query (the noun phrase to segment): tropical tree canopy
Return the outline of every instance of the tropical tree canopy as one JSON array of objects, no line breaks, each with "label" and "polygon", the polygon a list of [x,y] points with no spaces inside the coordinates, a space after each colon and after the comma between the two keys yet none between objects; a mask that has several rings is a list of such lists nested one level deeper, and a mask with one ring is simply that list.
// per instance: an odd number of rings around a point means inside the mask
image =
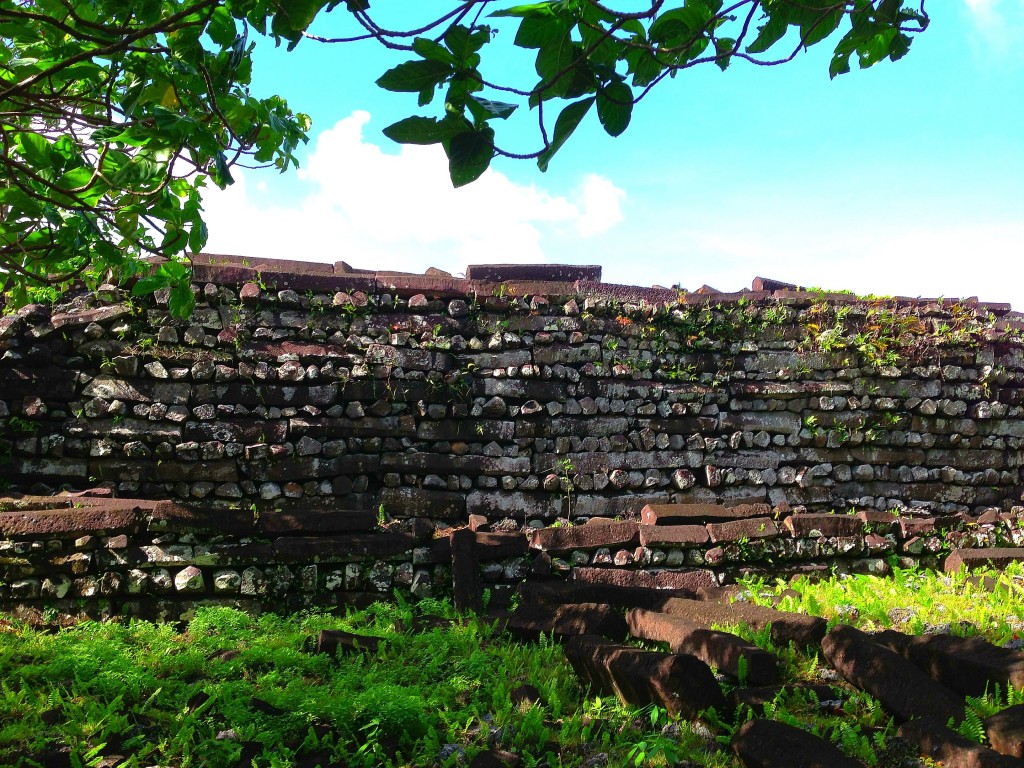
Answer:
[{"label": "tropical tree canopy", "polygon": [[[397,143],[440,144],[448,157],[451,182],[458,187],[479,178],[496,155],[536,160],[541,171],[590,112],[611,137],[627,129],[633,109],[654,89],[683,70],[706,63],[727,70],[735,60],[766,66],[783,64],[826,38],[837,37],[830,75],[903,57],[928,22],[923,0],[693,0],[627,2],[619,9],[595,0],[555,0],[512,6],[492,0],[409,4],[409,10],[383,9],[403,20],[400,29],[380,22],[368,0],[65,0],[0,0],[0,290],[11,307],[54,292],[76,281],[124,280],[138,275],[136,293],[170,287],[172,309],[185,314],[192,306],[187,255],[202,250],[208,234],[202,218],[201,189],[232,184],[232,166],[291,168],[310,127],[308,116],[293,111],[282,96],[258,98],[250,94],[253,46],[264,37],[286,46],[374,41],[395,52],[396,65],[375,80],[382,89],[416,95],[415,113],[384,130]],[[537,145],[533,152],[510,152],[497,137],[501,121],[521,107],[537,115]],[[509,45],[535,53],[534,71],[509,71],[494,79],[482,64],[493,49]],[[313,34],[308,30],[318,14],[326,15]]]}]

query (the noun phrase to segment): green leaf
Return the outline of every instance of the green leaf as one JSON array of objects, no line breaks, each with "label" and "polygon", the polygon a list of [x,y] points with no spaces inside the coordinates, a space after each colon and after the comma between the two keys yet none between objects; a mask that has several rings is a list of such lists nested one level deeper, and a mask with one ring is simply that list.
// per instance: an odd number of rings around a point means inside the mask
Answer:
[{"label": "green leaf", "polygon": [[461,187],[479,178],[488,167],[493,156],[493,131],[485,127],[482,131],[468,131],[457,134],[444,144],[449,160],[449,174],[454,187]]},{"label": "green leaf", "polygon": [[543,172],[547,170],[550,160],[576,129],[595,101],[594,96],[572,103],[565,107],[557,118],[551,143],[541,154],[538,158],[538,167]]},{"label": "green leaf", "polygon": [[210,22],[207,27],[207,31],[212,41],[223,47],[229,46],[234,42],[236,35],[236,29],[235,22],[231,15],[230,11],[225,6],[221,5],[216,7],[211,16]]},{"label": "green leaf", "polygon": [[874,65],[889,55],[890,46],[898,33],[896,28],[888,28],[862,42],[857,49],[860,68],[864,69]]},{"label": "green leaf", "polygon": [[412,47],[414,51],[424,59],[441,62],[450,65],[455,65],[455,59],[449,50],[440,44],[428,38],[417,37],[413,42]]},{"label": "green leaf", "polygon": [[183,263],[179,261],[168,261],[161,264],[158,270],[158,274],[166,275],[169,281],[190,281],[190,272],[188,267]]},{"label": "green leaf", "polygon": [[830,36],[839,26],[846,13],[845,6],[841,6],[817,15],[816,19],[801,26],[801,37],[804,47],[807,48]]},{"label": "green leaf", "polygon": [[878,19],[889,24],[896,24],[898,20],[898,14],[901,9],[902,4],[902,0],[882,0],[878,4],[875,14]]},{"label": "green leaf", "polygon": [[564,18],[553,16],[537,18],[531,17],[524,19],[521,23],[514,42],[517,47],[530,49],[543,48],[568,37],[572,25]]},{"label": "green leaf", "polygon": [[23,156],[30,164],[38,168],[48,168],[52,166],[53,162],[50,145],[46,138],[35,133],[28,132],[16,134],[15,141],[20,148]]},{"label": "green leaf", "polygon": [[536,61],[536,71],[546,85],[546,96],[563,97],[567,94],[570,83],[569,71],[576,60],[580,57],[582,52],[571,40],[567,33],[564,37],[546,44],[538,53]]},{"label": "green leaf", "polygon": [[92,138],[98,142],[110,142],[119,138],[125,131],[123,126],[119,125],[110,125],[95,130],[92,134]]},{"label": "green leaf", "polygon": [[632,90],[628,85],[622,82],[614,82],[598,92],[596,104],[599,119],[608,134],[612,136],[618,136],[625,131],[630,122],[633,105]]},{"label": "green leaf", "polygon": [[193,311],[195,300],[189,283],[179,283],[171,286],[168,305],[173,316],[181,318],[188,317]]},{"label": "green leaf", "polygon": [[494,101],[480,97],[471,97],[466,101],[469,107],[475,116],[482,120],[495,118],[502,119],[507,119],[517,108],[516,104]]},{"label": "green leaf", "polygon": [[788,20],[781,11],[775,11],[764,25],[759,28],[759,34],[751,44],[747,46],[746,52],[752,54],[764,53],[784,36],[789,26]]},{"label": "green leaf", "polygon": [[94,180],[94,174],[92,169],[87,167],[77,167],[63,174],[57,182],[57,186],[67,190],[77,189],[88,185]]},{"label": "green leaf", "polygon": [[425,91],[431,91],[453,73],[453,67],[447,63],[428,59],[409,61],[399,65],[384,73],[376,82],[379,87],[394,92],[408,92],[421,93]]},{"label": "green leaf", "polygon": [[719,38],[715,40],[716,51],[718,55],[715,62],[723,72],[727,70],[731,62],[731,54],[736,43],[735,39],[729,38]]},{"label": "green leaf", "polygon": [[553,16],[555,2],[540,2],[542,3],[526,4],[512,7],[507,9],[496,11],[490,14],[490,17],[519,17],[542,16]]},{"label": "green leaf", "polygon": [[907,34],[899,33],[893,38],[889,48],[889,59],[894,62],[902,58],[910,51],[911,39]]},{"label": "green leaf", "polygon": [[445,32],[444,39],[445,44],[459,62],[465,62],[469,56],[478,51],[490,38],[490,30],[486,26],[472,30],[462,25],[454,25]]},{"label": "green leaf", "polygon": [[156,274],[138,279],[132,288],[131,294],[134,296],[141,296],[150,294],[167,287],[168,282],[166,277],[159,274]]},{"label": "green leaf", "polygon": [[633,76],[633,85],[642,88],[654,81],[664,70],[664,65],[646,49],[633,49],[628,56],[629,70]]},{"label": "green leaf", "polygon": [[834,79],[836,76],[849,73],[850,69],[849,60],[852,53],[848,51],[844,52],[837,49],[830,62],[829,70],[830,78]]},{"label": "green leaf", "polygon": [[220,187],[223,188],[233,184],[234,180],[231,174],[229,165],[223,152],[219,151],[214,156],[214,165],[210,172],[212,180]]},{"label": "green leaf", "polygon": [[200,219],[194,223],[189,235],[189,249],[194,253],[200,253],[205,246],[208,240],[208,228],[205,222]]},{"label": "green leaf", "polygon": [[322,0],[276,0],[277,10],[273,17],[272,32],[290,41],[294,44],[301,38],[301,33],[306,30],[313,21],[323,4]]},{"label": "green leaf", "polygon": [[708,19],[706,15],[693,6],[669,10],[660,15],[651,26],[648,32],[648,37],[652,42],[676,44],[686,38],[692,37],[701,33]]},{"label": "green leaf", "polygon": [[465,120],[460,127],[457,120],[446,118],[439,121],[435,118],[413,116],[397,122],[385,128],[382,133],[395,142],[404,144],[427,145],[439,143],[451,138],[458,132],[465,129],[466,125]]}]

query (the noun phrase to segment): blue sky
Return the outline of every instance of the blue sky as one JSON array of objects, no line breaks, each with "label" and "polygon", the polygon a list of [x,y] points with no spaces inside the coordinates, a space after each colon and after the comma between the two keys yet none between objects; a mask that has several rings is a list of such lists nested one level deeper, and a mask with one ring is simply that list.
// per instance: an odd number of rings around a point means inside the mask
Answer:
[{"label": "blue sky", "polygon": [[[399,147],[379,133],[388,124],[415,112],[415,96],[381,92],[372,81],[404,58],[371,44],[328,46],[304,40],[292,53],[260,43],[254,63],[254,92],[279,93],[314,120],[300,172],[246,171],[228,192],[207,194],[211,252],[329,261],[344,260],[357,267],[422,272],[433,265],[460,274],[467,264],[518,261],[602,264],[605,281],[739,290],[756,275],[864,293],[935,296],[975,296],[1024,308],[1024,131],[1024,0],[942,0],[928,5],[933,22],[905,59],[829,80],[830,40],[782,67],[759,68],[737,62],[724,74],[714,67],[691,70],[664,84],[635,109],[631,127],[617,139],[607,137],[592,114],[541,175],[534,162],[497,159],[485,177],[465,188],[452,191],[439,148]],[[533,69],[531,58],[500,53],[501,31],[487,77]],[[535,149],[533,115],[524,113],[510,125],[509,149]],[[340,8],[317,23],[314,31],[336,35]],[[393,14],[412,4],[393,0]]]}]

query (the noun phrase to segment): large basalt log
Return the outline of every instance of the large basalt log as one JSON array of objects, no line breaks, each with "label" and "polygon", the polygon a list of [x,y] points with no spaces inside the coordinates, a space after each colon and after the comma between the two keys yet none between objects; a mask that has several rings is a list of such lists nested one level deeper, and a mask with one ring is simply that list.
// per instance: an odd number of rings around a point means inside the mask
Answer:
[{"label": "large basalt log", "polygon": [[574,582],[592,585],[659,590],[680,590],[695,591],[701,587],[717,585],[718,581],[714,573],[706,569],[695,569],[648,571],[636,571],[613,568],[587,567],[578,567],[573,570]]},{"label": "large basalt log", "polygon": [[455,608],[460,612],[481,612],[483,608],[483,589],[480,571],[480,563],[476,547],[476,533],[468,528],[464,528],[451,533],[451,556],[453,587],[453,600]]},{"label": "large basalt log", "polygon": [[984,724],[987,737],[993,749],[1003,754],[1019,758],[1024,758],[1024,703],[1010,707],[985,719]]},{"label": "large basalt log", "polygon": [[537,582],[525,581],[519,587],[519,595],[525,603],[539,602],[560,604],[565,603],[588,603],[603,602],[619,608],[646,608],[656,610],[670,597],[679,597],[692,598],[696,594],[691,590],[658,590],[641,587],[613,586],[602,584],[590,584],[579,582],[563,582],[553,581]]},{"label": "large basalt log", "polygon": [[984,549],[963,549],[952,552],[945,560],[944,569],[947,573],[959,571],[962,567],[971,570],[977,568],[993,567],[1003,569],[1012,563],[1024,562],[1024,548],[986,548]]},{"label": "large basalt log", "polygon": [[372,636],[361,635],[339,630],[321,630],[316,640],[316,653],[334,656],[352,653],[368,653],[373,654],[377,653],[381,642],[381,638]]},{"label": "large basalt log", "polygon": [[805,646],[816,646],[825,635],[827,623],[824,619],[803,614],[779,611],[775,609],[748,603],[734,603],[724,604],[698,600],[690,600],[679,598],[668,598],[659,609],[665,613],[680,617],[700,626],[708,627],[714,624],[745,624],[756,630],[761,630],[770,625],[770,636],[774,643],[783,644],[793,642]]},{"label": "large basalt log", "polygon": [[903,721],[924,717],[946,722],[951,718],[958,720],[963,717],[963,701],[948,689],[938,684],[916,666],[888,648],[872,640],[871,636],[851,626],[840,626],[833,629],[823,640],[821,645],[825,657],[837,672],[853,685],[877,698],[887,710]]},{"label": "large basalt log", "polygon": [[579,678],[603,694],[614,694],[625,704],[635,706],[655,704],[664,708],[673,716],[695,717],[708,708],[724,711],[726,703],[720,687],[707,665],[692,655],[652,652],[608,642],[601,637],[579,636],[568,640],[563,647],[567,658]]},{"label": "large basalt log", "polygon": [[744,679],[755,685],[765,685],[777,682],[780,677],[776,658],[771,654],[733,634],[706,628],[675,616],[642,609],[633,609],[628,612],[626,618],[631,634],[635,637],[668,643],[672,651],[696,656],[709,665],[736,679]]},{"label": "large basalt log", "polygon": [[602,547],[626,547],[635,546],[639,541],[639,525],[635,522],[627,522],[590,523],[578,526],[539,529],[531,533],[530,546],[535,549],[558,552],[576,549],[592,549]]},{"label": "large basalt log", "polygon": [[896,631],[888,630],[873,636],[874,640],[910,660],[942,685],[965,696],[981,696],[997,684],[1004,688],[1009,684],[1024,688],[1024,653],[996,646],[980,637],[959,637],[947,635],[931,635],[912,637]]},{"label": "large basalt log", "polygon": [[699,503],[687,504],[650,504],[641,509],[641,523],[648,525],[675,525],[701,523],[720,523],[755,517],[770,515],[771,507],[767,504],[741,504],[733,506]]},{"label": "large basalt log", "polygon": [[731,748],[748,768],[862,768],[860,763],[844,754],[832,744],[804,730],[773,720],[755,719],[747,722],[738,729],[731,742]]},{"label": "large basalt log", "polygon": [[540,604],[522,605],[508,618],[506,628],[512,635],[525,640],[537,640],[542,634],[550,635],[559,640],[581,635],[599,636],[621,641],[629,634],[625,620],[619,611],[606,604],[594,603],[584,603],[554,606]]},{"label": "large basalt log", "polygon": [[923,718],[913,720],[903,724],[899,730],[899,736],[911,744],[924,756],[940,762],[943,768],[1020,768],[1024,763],[1019,759],[1002,754],[970,740],[947,727],[944,720]]}]

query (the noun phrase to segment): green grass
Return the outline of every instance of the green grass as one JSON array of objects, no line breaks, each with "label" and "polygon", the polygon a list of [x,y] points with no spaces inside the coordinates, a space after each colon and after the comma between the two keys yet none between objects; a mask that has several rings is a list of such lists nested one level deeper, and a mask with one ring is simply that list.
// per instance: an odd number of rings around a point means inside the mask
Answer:
[{"label": "green grass", "polygon": [[[283,766],[339,763],[354,766],[456,766],[490,745],[521,755],[523,765],[576,768],[604,753],[608,768],[682,764],[710,768],[737,768],[738,762],[721,748],[752,713],[745,709],[727,720],[710,714],[705,725],[671,721],[659,708],[631,709],[581,690],[559,647],[549,642],[522,644],[500,635],[489,624],[473,619],[415,633],[410,628],[424,616],[456,618],[448,602],[426,600],[412,606],[399,600],[340,617],[321,614],[251,616],[228,608],[201,608],[185,630],[150,622],[86,623],[56,632],[37,629],[0,617],[0,765],[41,766],[44,753],[63,748],[72,766],[96,765],[111,753],[127,756],[126,766]],[[779,607],[813,613],[869,629],[893,626],[912,632],[945,624],[959,634],[980,634],[998,644],[1019,636],[1020,568],[987,575],[1001,583],[992,593],[967,576],[898,571],[891,580],[865,576],[770,583],[760,580],[745,583],[752,600],[767,603],[785,592]],[[797,690],[781,694],[765,708],[768,716],[810,729],[869,765],[898,765],[905,756],[893,751],[895,725],[874,698],[841,687],[834,702]],[[735,626],[734,631],[778,655],[787,682],[820,682],[830,677],[817,653],[773,646],[766,633]],[[378,654],[331,658],[307,652],[319,629],[341,629],[386,638]],[[1009,690],[968,701],[971,714],[959,729],[979,741],[979,719],[1024,699],[1024,691]],[[540,704],[514,707],[510,692],[525,683],[540,689]]]},{"label": "green grass", "polygon": [[[634,764],[629,750],[646,742],[646,759],[660,754],[665,713],[624,709],[608,699],[585,698],[559,647],[548,642],[528,646],[496,635],[491,625],[475,620],[419,633],[408,631],[415,615],[455,616],[447,602],[424,601],[415,606],[381,603],[343,618],[320,614],[253,617],[229,608],[201,608],[185,632],[150,622],[86,623],[52,634],[0,619],[0,765],[40,765],[43,752],[70,747],[72,765],[96,764],[106,752],[128,756],[127,766],[235,766],[243,755],[257,766],[289,766],[305,755],[356,766],[456,765],[457,756],[441,761],[444,744],[458,744],[468,758],[488,746],[488,734],[495,731],[497,745],[522,756],[525,765],[579,765],[599,752],[610,753],[609,765]],[[303,650],[320,629],[331,628],[379,636],[388,639],[376,656],[317,657]],[[522,684],[534,685],[542,693],[540,705],[513,707],[509,693]],[[702,742],[686,728],[674,747],[695,754]],[[722,767],[730,763],[711,755],[703,764]],[[232,729],[234,738],[217,738]]]},{"label": "green grass", "polygon": [[867,631],[892,628],[911,634],[941,630],[956,635],[982,635],[992,642],[1000,645],[1024,636],[1024,566],[1015,562],[1002,573],[991,570],[942,574],[925,571],[893,568],[893,576],[881,577],[863,575],[831,578],[823,580],[801,577],[789,582],[754,579],[745,582],[752,601],[767,605],[780,598],[777,608],[825,617],[832,623],[850,624]]}]

